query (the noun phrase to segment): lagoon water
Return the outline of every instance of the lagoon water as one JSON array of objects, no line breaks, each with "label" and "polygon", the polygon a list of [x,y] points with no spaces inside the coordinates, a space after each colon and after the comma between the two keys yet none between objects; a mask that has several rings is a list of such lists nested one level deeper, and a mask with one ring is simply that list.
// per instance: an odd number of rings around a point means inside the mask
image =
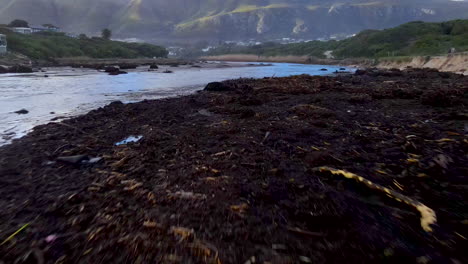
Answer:
[{"label": "lagoon water", "polygon": [[[148,72],[146,68],[139,68],[124,75],[112,76],[91,69],[55,68],[49,68],[44,72],[29,74],[6,74],[0,75],[0,146],[9,143],[11,139],[23,136],[35,126],[47,123],[56,117],[65,118],[86,113],[91,110],[105,105],[113,101],[119,100],[125,103],[140,101],[146,99],[157,99],[174,96],[186,95],[202,89],[209,82],[240,78],[246,78],[281,77],[300,74],[321,75],[329,74],[340,68],[336,66],[308,65],[285,63],[275,63],[270,66],[251,65],[246,68],[246,63],[226,63],[210,62],[217,67],[191,68],[193,67],[172,68],[166,67],[174,73],[161,73],[167,68],[163,66],[156,72]],[[29,114],[18,114],[14,112],[23,109],[29,110]],[[329,71],[319,71],[326,67]]]}]

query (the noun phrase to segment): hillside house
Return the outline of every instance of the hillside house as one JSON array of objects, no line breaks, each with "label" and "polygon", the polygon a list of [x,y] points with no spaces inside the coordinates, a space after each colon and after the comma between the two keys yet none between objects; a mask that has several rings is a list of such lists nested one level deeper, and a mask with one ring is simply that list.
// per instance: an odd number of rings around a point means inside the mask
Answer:
[{"label": "hillside house", "polygon": [[7,43],[6,36],[2,34],[0,34],[0,54],[3,54],[7,52]]},{"label": "hillside house", "polygon": [[12,31],[17,33],[24,34],[32,34],[33,32],[34,31],[30,28],[26,27],[14,27],[10,28]]}]

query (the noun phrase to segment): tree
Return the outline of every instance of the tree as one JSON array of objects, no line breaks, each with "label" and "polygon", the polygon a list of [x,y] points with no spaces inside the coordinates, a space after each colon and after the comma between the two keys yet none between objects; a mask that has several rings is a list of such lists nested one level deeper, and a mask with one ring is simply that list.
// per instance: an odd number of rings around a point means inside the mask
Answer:
[{"label": "tree", "polygon": [[54,25],[49,23],[50,24],[44,24],[41,26],[48,28],[59,28]]},{"label": "tree", "polygon": [[102,38],[107,39],[105,40],[109,40],[110,39],[112,35],[112,31],[111,30],[106,28],[107,29],[103,29],[101,34]]},{"label": "tree", "polygon": [[9,25],[7,26],[12,27],[29,27],[29,25],[27,21],[19,19],[14,19],[16,20],[11,21]]},{"label": "tree", "polygon": [[78,38],[82,40],[88,39],[88,36],[87,35],[82,33],[83,34],[79,34]]}]

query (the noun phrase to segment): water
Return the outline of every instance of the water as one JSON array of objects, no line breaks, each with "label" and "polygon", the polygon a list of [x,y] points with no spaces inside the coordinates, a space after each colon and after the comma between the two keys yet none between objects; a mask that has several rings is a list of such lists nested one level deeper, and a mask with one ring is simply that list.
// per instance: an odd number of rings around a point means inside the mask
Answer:
[{"label": "water", "polygon": [[[0,145],[10,142],[12,138],[17,138],[23,136],[36,125],[48,123],[53,118],[64,118],[82,114],[117,100],[124,102],[134,102],[146,99],[154,99],[189,94],[201,89],[209,82],[238,78],[248,78],[279,77],[302,74],[319,75],[329,74],[341,67],[334,66],[310,65],[283,63],[275,63],[271,66],[259,66],[241,67],[247,63],[232,63],[228,65],[240,67],[218,67],[222,64],[213,63],[206,68],[193,68],[189,67],[175,68],[167,68],[175,72],[171,74],[160,73],[165,69],[164,65],[158,72],[148,72],[143,68],[135,70],[124,75],[110,76],[104,73],[89,69],[55,68],[48,68],[46,73],[18,74],[6,74],[0,75]],[[13,112],[26,108],[30,113],[22,115]],[[319,71],[325,67],[330,71]]]}]

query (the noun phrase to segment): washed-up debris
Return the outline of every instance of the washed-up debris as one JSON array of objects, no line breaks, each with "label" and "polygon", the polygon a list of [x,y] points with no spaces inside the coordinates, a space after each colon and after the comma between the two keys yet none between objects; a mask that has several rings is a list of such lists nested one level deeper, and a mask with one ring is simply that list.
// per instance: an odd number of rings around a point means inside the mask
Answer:
[{"label": "washed-up debris", "polygon": [[212,113],[205,109],[202,109],[197,112],[201,115],[210,117],[213,116],[213,113]]},{"label": "washed-up debris", "polygon": [[307,257],[303,256],[299,256],[299,260],[303,263],[313,263],[311,259]]},{"label": "washed-up debris", "polygon": [[94,158],[89,158],[89,160],[84,160],[83,162],[90,164],[98,163],[99,162],[104,158],[101,157],[92,157]]},{"label": "washed-up debris", "polygon": [[341,170],[325,167],[320,167],[318,170],[321,172],[329,172],[335,175],[340,175],[346,178],[355,180],[366,185],[367,187],[386,193],[386,194],[399,202],[405,203],[413,207],[418,210],[421,215],[421,226],[425,232],[432,232],[432,225],[436,224],[437,220],[435,212],[424,204],[390,189],[374,183],[372,181],[368,180],[363,177],[356,174]]},{"label": "washed-up debris", "polygon": [[116,146],[125,145],[129,143],[133,143],[137,142],[143,138],[144,137],[140,135],[138,136],[130,136],[123,140],[116,143],[115,144]]},{"label": "washed-up debris", "polygon": [[[128,104],[114,103],[66,121],[62,124],[53,123],[37,127],[29,134],[0,149],[0,202],[6,221],[0,221],[1,241],[16,231],[26,219],[34,220],[34,228],[18,234],[0,248],[0,255],[4,263],[38,263],[38,258],[30,252],[35,246],[44,253],[45,263],[87,262],[178,263],[305,263],[385,263],[398,261],[412,263],[422,256],[428,256],[421,262],[468,263],[465,246],[467,237],[466,180],[468,157],[465,153],[468,146],[465,129],[466,117],[458,113],[466,113],[468,78],[454,75],[442,79],[437,71],[412,69],[407,71],[366,70],[358,75],[269,77],[262,79],[243,79],[221,82],[230,89],[225,92],[199,92],[188,96]],[[436,107],[422,102],[421,97],[427,90],[444,92],[450,88],[448,99],[461,102]],[[56,159],[85,153],[89,157],[71,167]],[[328,170],[320,172],[321,167],[341,169],[343,173],[362,172],[362,178],[334,175]],[[140,134],[145,136],[136,143],[116,147],[115,142]],[[255,113],[246,119],[240,114],[249,108]],[[55,235],[60,237],[48,244],[45,237]],[[214,114],[210,118],[198,112],[204,109]]]},{"label": "washed-up debris", "polygon": [[247,211],[249,207],[248,204],[244,203],[242,203],[237,205],[233,205],[229,208],[233,211],[237,213],[238,213],[242,214],[246,212],[246,209]]},{"label": "washed-up debris", "polygon": [[145,221],[143,224],[144,227],[150,228],[154,228],[158,227],[158,224],[156,222],[152,221]]},{"label": "washed-up debris", "polygon": [[180,241],[186,240],[194,237],[194,230],[192,229],[182,227],[172,226],[168,232],[179,238]]},{"label": "washed-up debris", "polygon": [[0,246],[2,246],[11,240],[22,231],[27,228],[30,224],[28,223],[26,224],[25,224],[20,228],[4,240],[2,241],[4,242],[0,243]]},{"label": "washed-up debris", "polygon": [[54,234],[52,235],[47,236],[44,240],[48,243],[53,243],[56,239],[57,241],[58,236]]},{"label": "washed-up debris", "polygon": [[206,199],[206,195],[204,194],[197,193],[191,192],[182,191],[178,191],[174,193],[169,195],[169,197],[173,197],[174,198],[194,200],[199,199]]},{"label": "washed-up debris", "polygon": [[62,162],[72,164],[78,164],[81,162],[85,160],[89,160],[89,157],[86,155],[77,155],[73,156],[62,156],[57,158],[56,160]]}]

